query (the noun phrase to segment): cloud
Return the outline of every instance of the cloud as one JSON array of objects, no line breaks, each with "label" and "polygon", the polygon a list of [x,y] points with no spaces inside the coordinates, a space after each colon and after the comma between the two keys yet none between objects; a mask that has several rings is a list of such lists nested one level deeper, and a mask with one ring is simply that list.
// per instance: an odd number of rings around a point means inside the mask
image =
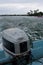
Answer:
[{"label": "cloud", "polygon": [[0,3],[34,3],[32,2],[37,3],[35,2],[42,3],[43,1],[43,0],[0,0]]},{"label": "cloud", "polygon": [[5,4],[0,4],[0,14],[19,14],[26,13],[30,10],[39,9],[43,11],[43,6],[41,5],[39,4],[41,3],[9,3]]},{"label": "cloud", "polygon": [[32,4],[34,3],[23,3],[25,4],[21,3],[23,4],[19,3],[13,3],[15,4],[9,3],[11,4],[0,4],[0,9],[1,7],[6,8],[18,8],[16,9],[23,8],[32,8],[33,7],[34,8],[38,6],[40,4],[36,3]]}]

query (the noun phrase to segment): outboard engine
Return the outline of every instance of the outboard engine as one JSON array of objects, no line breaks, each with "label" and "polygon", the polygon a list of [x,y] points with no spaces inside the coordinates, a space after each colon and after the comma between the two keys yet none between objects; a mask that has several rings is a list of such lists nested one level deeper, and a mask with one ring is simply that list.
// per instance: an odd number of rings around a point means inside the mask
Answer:
[{"label": "outboard engine", "polygon": [[30,58],[31,53],[30,48],[30,42],[28,37],[24,31],[18,28],[13,28],[5,30],[4,30],[2,35],[3,43],[3,47],[6,53],[7,54],[11,56],[14,60],[15,61],[11,64],[16,65],[26,65],[30,62],[31,56]]}]

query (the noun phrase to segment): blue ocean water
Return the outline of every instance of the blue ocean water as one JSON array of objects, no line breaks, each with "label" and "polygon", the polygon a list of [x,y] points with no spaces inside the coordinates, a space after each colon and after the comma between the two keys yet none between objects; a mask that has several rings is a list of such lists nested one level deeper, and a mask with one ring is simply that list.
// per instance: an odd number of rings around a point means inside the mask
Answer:
[{"label": "blue ocean water", "polygon": [[39,35],[41,35],[43,38],[43,17],[33,17],[29,16],[31,17],[27,16],[0,16],[0,44],[2,41],[1,37],[2,39],[2,31],[9,28],[13,28],[18,27],[22,29],[27,33],[31,33],[32,32],[37,31]]}]

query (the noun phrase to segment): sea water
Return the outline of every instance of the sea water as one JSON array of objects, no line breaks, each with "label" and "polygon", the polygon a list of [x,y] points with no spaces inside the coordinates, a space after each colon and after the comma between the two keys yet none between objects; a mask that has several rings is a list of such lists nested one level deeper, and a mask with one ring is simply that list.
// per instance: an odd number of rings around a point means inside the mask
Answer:
[{"label": "sea water", "polygon": [[33,17],[29,16],[0,16],[0,44],[2,41],[2,31],[9,28],[13,28],[17,27],[23,29],[26,33],[30,33],[35,32],[37,31],[39,35],[43,38],[43,17],[35,17],[31,16]]}]

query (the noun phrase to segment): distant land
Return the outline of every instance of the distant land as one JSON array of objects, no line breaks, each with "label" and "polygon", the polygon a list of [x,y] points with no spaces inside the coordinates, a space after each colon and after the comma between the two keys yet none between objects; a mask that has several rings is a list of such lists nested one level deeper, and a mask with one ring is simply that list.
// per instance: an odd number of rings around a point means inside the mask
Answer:
[{"label": "distant land", "polygon": [[1,16],[28,16],[25,14],[15,14],[17,15],[13,14],[3,14],[5,15],[0,15]]},{"label": "distant land", "polygon": [[0,15],[1,16],[43,16],[43,12],[41,11],[38,10],[40,9],[37,9],[33,11],[31,10],[25,14],[4,14]]}]

